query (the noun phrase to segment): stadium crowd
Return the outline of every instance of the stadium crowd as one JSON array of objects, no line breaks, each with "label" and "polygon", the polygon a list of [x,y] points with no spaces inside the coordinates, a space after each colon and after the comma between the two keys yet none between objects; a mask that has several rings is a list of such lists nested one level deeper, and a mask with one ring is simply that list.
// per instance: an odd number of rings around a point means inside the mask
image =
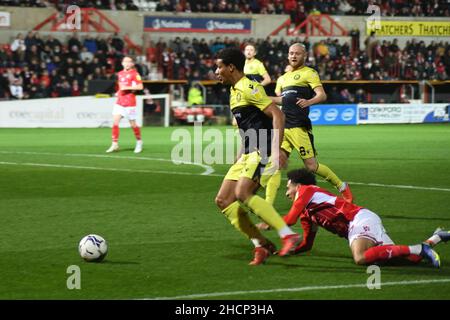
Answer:
[{"label": "stadium crowd", "polygon": [[[235,46],[243,49],[246,43],[254,43],[258,51],[257,57],[263,61],[270,76],[275,80],[283,73],[287,63],[287,54],[289,45],[294,42],[301,42],[305,44],[310,54],[306,64],[316,69],[322,80],[448,80],[450,73],[450,43],[441,41],[427,44],[414,40],[408,41],[404,48],[400,48],[396,39],[392,41],[379,41],[373,36],[367,38],[365,48],[360,48],[358,43],[341,43],[337,40],[327,39],[312,44],[308,38],[287,40],[283,39],[247,39],[243,40],[218,37],[210,41],[177,37],[169,41],[160,39],[156,42],[150,41],[145,52],[146,59],[139,60],[137,66],[144,79],[170,79],[195,81],[215,79],[214,55],[223,48]],[[36,98],[74,96],[86,94],[89,80],[103,80],[114,79],[115,73],[121,69],[121,57],[128,51],[122,38],[117,34],[106,37],[100,36],[95,37],[89,35],[82,39],[74,32],[64,44],[50,34],[43,39],[38,32],[30,32],[25,36],[20,34],[9,44],[3,45],[0,49],[0,98]]]},{"label": "stadium crowd", "polygon": [[[150,10],[169,12],[205,12],[271,14],[290,14],[292,21],[302,21],[306,14],[322,13],[340,15],[365,15],[369,4],[376,3],[371,0],[316,0],[312,1],[300,0],[197,0],[161,0],[157,1],[139,0],[80,0],[74,1],[42,0],[0,0],[0,5],[13,6],[46,7],[55,6],[61,9],[70,2],[81,7],[92,7],[109,10]],[[447,0],[382,0],[377,2],[382,16],[450,16],[450,10]],[[149,6],[150,2],[154,6]]]},{"label": "stadium crowd", "polygon": [[4,45],[0,50],[0,98],[7,98],[18,99],[75,96],[86,94],[88,81],[98,79],[102,80],[114,79],[114,73],[121,69],[120,59],[123,55],[125,48],[122,38],[117,35],[113,35],[106,38],[88,36],[81,41],[76,34],[71,35],[67,42],[62,43],[51,35],[42,40],[38,32],[30,32],[24,37],[21,33],[8,45]]}]

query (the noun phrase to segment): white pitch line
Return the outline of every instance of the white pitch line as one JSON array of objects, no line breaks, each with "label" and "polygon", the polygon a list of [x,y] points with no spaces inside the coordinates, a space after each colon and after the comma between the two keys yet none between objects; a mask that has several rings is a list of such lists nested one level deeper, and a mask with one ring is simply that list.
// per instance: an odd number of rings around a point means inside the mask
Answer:
[{"label": "white pitch line", "polygon": [[417,189],[424,190],[437,191],[441,191],[450,192],[450,188],[427,187],[421,187],[406,185],[390,185],[375,183],[370,183],[352,182],[348,182],[350,186],[351,185],[362,185],[369,186],[382,187],[386,187],[404,189]]},{"label": "white pitch line", "polygon": [[[224,174],[211,174],[215,171],[211,166],[192,162],[185,162],[182,164],[190,164],[200,166],[205,169],[205,172],[198,174],[187,172],[163,171],[120,169],[97,167],[87,167],[79,166],[61,165],[41,164],[43,166],[51,166],[65,168],[84,169],[97,170],[133,172],[150,173],[172,174],[189,175],[199,175],[215,177],[224,177]],[[108,155],[78,154],[45,153],[43,152],[18,152],[0,151],[0,154],[24,154],[47,155],[54,155],[76,157],[85,157],[108,158],[122,159],[143,160],[147,160],[173,162],[173,161],[169,159],[142,157],[116,156]],[[347,182],[351,185],[359,185],[373,187],[379,187],[399,189],[424,190],[429,191],[435,191],[450,192],[450,188],[429,187],[406,185],[394,185],[375,183],[353,182]],[[21,163],[0,163],[1,164],[13,164],[18,165]],[[324,182],[323,180],[319,180],[320,182]],[[38,166],[39,164],[35,164],[33,165]],[[281,179],[286,181],[286,178]]]},{"label": "white pitch line", "polygon": [[[292,288],[281,288],[277,289],[257,290],[241,291],[221,292],[217,292],[201,294],[182,295],[169,297],[165,297],[145,298],[139,300],[166,300],[189,299],[203,298],[220,297],[251,294],[261,294],[283,292],[301,292],[319,290],[332,290],[337,289],[360,288],[367,288],[367,284],[350,284],[346,285],[317,286],[311,286]],[[423,280],[400,281],[394,282],[390,282],[380,283],[381,287],[388,286],[394,286],[417,285],[424,284],[445,283],[450,282],[450,277],[445,279]]]},{"label": "white pitch line", "polygon": [[145,157],[139,156],[134,157],[128,156],[99,155],[93,154],[68,154],[58,153],[36,152],[18,152],[4,151],[0,151],[0,153],[7,154],[20,154],[43,155],[61,156],[74,157],[81,157],[104,158],[122,159],[141,160],[158,161],[167,162],[171,162],[176,165],[181,164],[188,164],[197,166],[202,167],[205,171],[199,175],[209,175],[215,171],[211,166],[199,163],[186,161],[175,162],[170,159],[158,158]]},{"label": "white pitch line", "polygon": [[[11,165],[22,166],[45,167],[57,168],[80,169],[85,170],[108,171],[121,172],[142,173],[163,174],[186,175],[195,175],[190,172],[163,171],[157,170],[148,170],[132,169],[110,168],[94,167],[86,166],[64,165],[55,164],[37,163],[26,163],[6,162],[0,161],[0,165]],[[222,176],[220,175],[208,175],[211,176]],[[200,175],[202,174],[197,174]]]},{"label": "white pitch line", "polygon": [[[381,187],[390,188],[407,189],[420,190],[435,191],[439,191],[450,192],[450,188],[429,187],[416,186],[406,185],[393,185],[385,184],[373,183],[353,182],[348,181],[349,186],[350,185],[359,185],[373,187]],[[317,179],[320,182],[326,183],[326,180]],[[285,178],[282,178],[282,180],[286,181],[289,179]]]}]

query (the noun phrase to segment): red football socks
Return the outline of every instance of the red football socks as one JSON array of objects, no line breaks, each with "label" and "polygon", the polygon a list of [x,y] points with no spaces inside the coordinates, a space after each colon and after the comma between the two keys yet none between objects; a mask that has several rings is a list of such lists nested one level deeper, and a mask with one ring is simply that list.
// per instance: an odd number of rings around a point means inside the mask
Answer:
[{"label": "red football socks", "polygon": [[410,250],[408,246],[404,245],[385,245],[383,246],[377,246],[369,248],[364,254],[365,262],[369,264],[376,262],[389,260],[396,257],[410,256]]},{"label": "red football socks", "polygon": [[141,132],[139,127],[137,126],[133,128],[134,134],[137,140],[141,140]]},{"label": "red football socks", "polygon": [[119,126],[113,125],[112,130],[112,138],[113,142],[118,142],[119,136]]}]

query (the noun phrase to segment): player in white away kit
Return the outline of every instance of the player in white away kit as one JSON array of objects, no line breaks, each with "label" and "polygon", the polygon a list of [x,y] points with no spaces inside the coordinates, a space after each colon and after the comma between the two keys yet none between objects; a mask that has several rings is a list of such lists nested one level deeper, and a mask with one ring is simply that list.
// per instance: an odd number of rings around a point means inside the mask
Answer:
[{"label": "player in white away kit", "polygon": [[119,138],[119,125],[120,121],[124,116],[128,119],[132,128],[137,141],[134,151],[136,153],[142,152],[143,143],[141,137],[141,132],[136,122],[136,96],[135,91],[139,90],[143,90],[143,85],[141,77],[134,67],[134,59],[128,56],[125,56],[122,61],[122,65],[124,69],[117,74],[118,78],[118,83],[119,89],[117,93],[117,100],[114,106],[113,111],[112,144],[110,148],[105,152],[109,153],[114,152],[119,150],[118,140]]},{"label": "player in white away kit", "polygon": [[[294,202],[291,209],[284,219],[287,225],[291,226],[300,220],[303,231],[303,240],[295,249],[295,254],[311,250],[319,226],[348,240],[355,263],[361,265],[385,262],[392,259],[408,260],[413,263],[418,263],[424,258],[430,262],[434,267],[440,267],[440,256],[431,248],[442,241],[447,242],[450,238],[450,232],[438,228],[430,238],[422,243],[414,245],[395,245],[386,232],[379,216],[373,212],[367,209],[348,202],[324,189],[316,186],[315,175],[305,169],[300,169],[288,172],[287,196]],[[261,229],[268,229],[268,224],[261,223],[256,226]]]}]

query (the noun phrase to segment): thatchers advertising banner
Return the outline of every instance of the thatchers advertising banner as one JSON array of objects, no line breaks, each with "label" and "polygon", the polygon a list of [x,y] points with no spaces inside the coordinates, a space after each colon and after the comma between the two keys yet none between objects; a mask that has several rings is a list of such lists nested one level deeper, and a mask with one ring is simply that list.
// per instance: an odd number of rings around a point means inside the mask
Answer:
[{"label": "thatchers advertising banner", "polygon": [[379,29],[376,28],[377,24],[374,24],[368,21],[366,27],[367,36],[374,30],[378,36],[435,36],[450,37],[450,21],[389,21],[381,19],[378,24]]}]

